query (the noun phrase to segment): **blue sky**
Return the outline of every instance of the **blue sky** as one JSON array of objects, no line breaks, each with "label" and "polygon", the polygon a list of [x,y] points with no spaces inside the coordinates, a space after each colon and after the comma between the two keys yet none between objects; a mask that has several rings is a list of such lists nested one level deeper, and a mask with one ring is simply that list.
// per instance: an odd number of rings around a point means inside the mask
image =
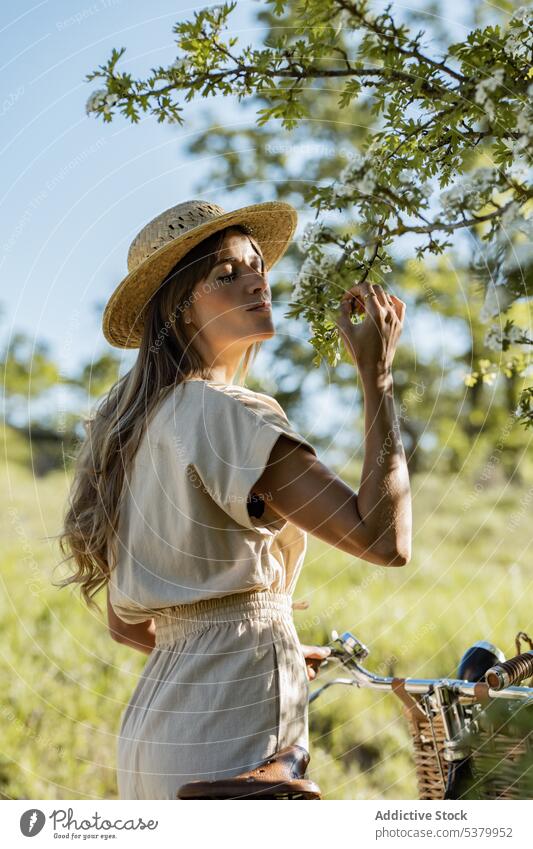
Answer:
[{"label": "blue sky", "polygon": [[4,178],[2,182],[0,254],[1,301],[5,313],[2,330],[12,326],[49,341],[55,353],[66,361],[87,359],[106,347],[95,311],[95,303],[103,303],[126,272],[127,245],[143,224],[167,207],[194,196],[195,168],[183,154],[182,143],[194,130],[198,108],[192,103],[186,128],[159,124],[150,117],[133,126],[119,115],[110,125],[85,114],[85,102],[97,82],[84,83],[84,75],[108,58],[112,46],[128,46],[123,65],[138,73],[176,58],[171,24],[191,10],[185,3],[127,3],[122,0],[99,0],[93,3],[46,2],[17,5],[18,17],[4,5],[1,22],[4,64],[1,79],[0,112],[2,117],[1,156]]},{"label": "blue sky", "polygon": [[[172,26],[177,20],[191,17],[195,6],[183,2],[107,0],[68,2],[46,0],[35,3],[4,4],[0,13],[3,65],[0,77],[1,157],[3,175],[0,206],[0,302],[3,312],[0,334],[3,342],[13,330],[24,330],[35,338],[47,340],[66,374],[78,364],[109,348],[102,335],[96,305],[102,306],[125,274],[127,249],[133,237],[145,223],[165,208],[196,196],[195,179],[206,164],[184,154],[184,143],[205,126],[205,101],[186,105],[186,126],[159,124],[153,117],[144,117],[136,126],[117,115],[109,125],[85,114],[85,101],[99,81],[84,82],[84,75],[108,59],[112,47],[127,46],[120,68],[140,76],[153,66],[173,61],[176,56]],[[208,105],[220,123],[247,122],[254,119],[241,106],[210,98]],[[253,25],[254,2],[239,2],[237,28],[245,43],[258,37]],[[210,193],[202,193],[229,209],[246,203],[246,194],[224,196],[224,187],[214,186]],[[446,8],[460,35],[464,3],[450,2]],[[132,362],[136,352],[124,352],[125,362]]]}]

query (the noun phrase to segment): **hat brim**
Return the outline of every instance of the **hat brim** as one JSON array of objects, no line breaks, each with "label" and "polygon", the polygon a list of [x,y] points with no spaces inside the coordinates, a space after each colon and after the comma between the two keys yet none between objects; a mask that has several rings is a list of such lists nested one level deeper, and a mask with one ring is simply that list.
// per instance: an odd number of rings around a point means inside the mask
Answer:
[{"label": "hat brim", "polygon": [[104,310],[102,326],[104,336],[112,346],[122,348],[138,348],[142,341],[144,317],[144,311],[148,303],[177,262],[199,243],[212,234],[234,224],[248,225],[253,231],[252,235],[261,248],[266,267],[269,271],[287,251],[297,226],[297,212],[290,204],[280,201],[272,201],[246,206],[223,214],[196,226],[159,248],[123,279],[111,296]]}]

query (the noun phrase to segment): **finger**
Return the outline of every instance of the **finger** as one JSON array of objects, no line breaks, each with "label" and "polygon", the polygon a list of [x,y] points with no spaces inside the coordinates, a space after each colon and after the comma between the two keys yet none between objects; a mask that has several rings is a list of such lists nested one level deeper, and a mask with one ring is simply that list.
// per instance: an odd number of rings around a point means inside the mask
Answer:
[{"label": "finger", "polygon": [[377,298],[380,304],[386,309],[389,305],[386,296],[386,294],[383,289],[381,285],[377,284],[373,284],[373,288],[375,292]]},{"label": "finger", "polygon": [[360,298],[364,295],[372,291],[372,285],[367,281],[354,285],[345,291],[341,297],[341,300],[346,298],[350,298],[355,296]]},{"label": "finger", "polygon": [[392,301],[397,315],[402,322],[405,314],[406,304],[395,296],[391,294],[390,297]]},{"label": "finger", "polygon": [[349,345],[355,334],[358,330],[358,324],[353,321],[354,317],[363,317],[367,312],[363,301],[354,298],[351,300],[347,300],[340,304],[339,310],[335,322],[338,330],[345,343]]},{"label": "finger", "polygon": [[384,292],[384,296],[388,307],[391,311],[392,310],[397,316],[400,311],[399,306],[403,303],[395,296],[388,292]]},{"label": "finger", "polygon": [[320,669],[319,668],[322,662],[322,661],[315,660],[311,663],[307,662],[306,665],[306,669],[309,677],[311,672],[315,677],[319,673]]},{"label": "finger", "polygon": [[317,658],[321,659],[328,656],[331,652],[330,648],[326,646],[325,647],[319,646],[312,646],[302,645],[302,649],[306,657],[311,658]]},{"label": "finger", "polygon": [[392,323],[393,319],[398,317],[397,314],[397,309],[392,298],[390,294],[385,292],[385,298],[387,307],[387,314],[384,320],[388,323]]},{"label": "finger", "polygon": [[341,304],[347,301],[351,303],[352,312],[373,314],[376,318],[383,308],[383,304],[381,303],[377,293],[374,289],[374,285],[366,282],[352,287],[342,297]]},{"label": "finger", "polygon": [[387,311],[388,315],[391,318],[397,315],[397,307],[395,304],[394,297],[389,293],[384,291],[385,307]]},{"label": "finger", "polygon": [[348,331],[352,325],[350,318],[353,313],[358,311],[352,307],[352,301],[346,300],[340,303],[339,313],[336,319],[336,325],[341,332],[345,330]]}]

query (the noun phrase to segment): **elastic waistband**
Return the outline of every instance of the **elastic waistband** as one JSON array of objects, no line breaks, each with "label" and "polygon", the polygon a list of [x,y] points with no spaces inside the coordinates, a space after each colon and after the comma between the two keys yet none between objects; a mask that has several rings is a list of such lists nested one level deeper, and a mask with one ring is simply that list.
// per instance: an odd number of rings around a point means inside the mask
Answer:
[{"label": "elastic waistband", "polygon": [[270,620],[284,618],[292,618],[292,598],[290,594],[265,591],[241,593],[165,608],[164,611],[154,617],[155,627],[155,642],[156,648],[170,647],[175,641],[192,633],[204,630],[213,625],[248,619]]}]

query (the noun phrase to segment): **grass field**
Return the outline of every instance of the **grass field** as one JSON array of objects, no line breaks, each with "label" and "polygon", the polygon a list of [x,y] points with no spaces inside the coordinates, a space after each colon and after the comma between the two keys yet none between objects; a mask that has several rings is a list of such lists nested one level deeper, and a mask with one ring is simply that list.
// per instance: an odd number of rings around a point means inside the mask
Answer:
[{"label": "grass field", "polygon": [[[56,544],[45,539],[58,532],[69,481],[61,471],[36,479],[24,464],[28,460],[27,447],[11,437],[0,462],[2,546],[0,621],[3,686],[1,707],[0,798],[107,799],[117,798],[114,749],[120,715],[147,657],[110,640],[104,619],[89,611],[72,591],[53,588],[50,581],[62,575],[52,567],[60,560]],[[352,558],[309,537],[308,554],[294,600],[308,599],[309,609],[294,612],[302,643],[325,642],[331,629],[353,631],[372,651],[366,665],[384,674],[422,676],[453,675],[463,651],[476,639],[492,639],[510,656],[518,630],[531,630],[531,598],[532,489],[498,481],[476,490],[474,480],[432,474],[411,480],[414,512],[413,558],[404,569],[383,569]],[[327,799],[412,799],[417,795],[407,728],[397,699],[389,694],[333,688],[310,707],[310,728],[312,743],[310,776],[319,783]],[[524,480],[533,480],[530,467],[523,469]]]}]

